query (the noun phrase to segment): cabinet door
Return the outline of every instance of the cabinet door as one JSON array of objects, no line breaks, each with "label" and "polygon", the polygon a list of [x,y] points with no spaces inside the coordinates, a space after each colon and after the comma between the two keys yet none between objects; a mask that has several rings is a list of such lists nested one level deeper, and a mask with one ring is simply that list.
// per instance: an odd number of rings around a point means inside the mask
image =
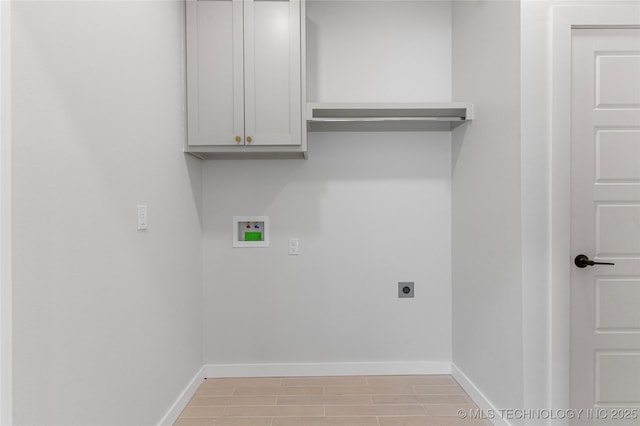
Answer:
[{"label": "cabinet door", "polygon": [[300,4],[299,0],[245,0],[244,11],[245,38],[244,42],[245,72],[245,132],[250,145],[301,145],[301,65]]},{"label": "cabinet door", "polygon": [[216,0],[200,1],[188,0],[186,4],[187,32],[187,96],[188,144],[193,146],[214,145],[233,145],[244,144],[243,84],[243,4],[242,0]]}]

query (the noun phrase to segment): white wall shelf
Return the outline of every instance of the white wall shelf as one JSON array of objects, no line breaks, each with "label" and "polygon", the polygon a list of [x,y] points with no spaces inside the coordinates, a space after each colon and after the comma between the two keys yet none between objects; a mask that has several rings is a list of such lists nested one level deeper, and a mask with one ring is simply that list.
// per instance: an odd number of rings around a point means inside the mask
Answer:
[{"label": "white wall shelf", "polygon": [[473,105],[469,103],[455,102],[457,103],[308,103],[306,111],[307,131],[448,131],[460,125],[473,119]]}]

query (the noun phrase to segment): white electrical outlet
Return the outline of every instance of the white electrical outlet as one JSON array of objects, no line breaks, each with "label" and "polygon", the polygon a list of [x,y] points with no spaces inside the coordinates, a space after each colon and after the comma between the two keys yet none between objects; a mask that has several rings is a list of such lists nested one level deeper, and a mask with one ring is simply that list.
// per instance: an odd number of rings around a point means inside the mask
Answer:
[{"label": "white electrical outlet", "polygon": [[299,255],[299,239],[297,238],[290,238],[289,241],[289,255]]},{"label": "white electrical outlet", "polygon": [[137,229],[140,230],[146,230],[148,225],[148,216],[147,205],[138,205],[137,208]]}]

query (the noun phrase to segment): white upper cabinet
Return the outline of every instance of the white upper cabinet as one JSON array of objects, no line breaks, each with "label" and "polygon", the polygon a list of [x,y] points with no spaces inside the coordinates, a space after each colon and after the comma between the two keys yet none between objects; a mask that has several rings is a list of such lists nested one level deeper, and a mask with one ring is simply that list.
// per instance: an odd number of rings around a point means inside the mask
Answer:
[{"label": "white upper cabinet", "polygon": [[245,37],[244,42],[245,74],[245,130],[248,136],[252,134],[256,145],[299,145],[301,128],[300,51],[300,16],[299,3],[295,1],[245,1],[244,8]]},{"label": "white upper cabinet", "polygon": [[187,6],[187,56],[188,141],[189,145],[236,145],[235,136],[241,136],[244,141],[244,123],[243,42],[242,3],[234,1],[188,1]]},{"label": "white upper cabinet", "polygon": [[253,154],[264,155],[282,154],[301,157],[307,149],[302,130],[302,102],[301,1],[245,0],[187,0],[186,14],[187,70],[187,112],[188,132],[187,151],[203,157],[218,157]]}]

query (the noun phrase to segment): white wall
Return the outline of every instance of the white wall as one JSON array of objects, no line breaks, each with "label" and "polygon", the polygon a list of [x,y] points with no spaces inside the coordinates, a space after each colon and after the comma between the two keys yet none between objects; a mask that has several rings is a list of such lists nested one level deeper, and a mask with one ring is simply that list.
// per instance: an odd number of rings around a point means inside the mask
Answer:
[{"label": "white wall", "polygon": [[10,2],[0,2],[0,9],[0,424],[9,424],[11,418],[12,396],[11,347],[12,321],[11,270],[11,189],[10,120],[10,57]]},{"label": "white wall", "polygon": [[[183,15],[181,2],[16,2],[13,6],[13,111],[13,248],[14,296],[13,300],[14,424],[150,425],[158,422],[202,364],[201,339],[201,230],[198,210],[201,202],[201,165],[181,152],[184,137],[182,47]],[[136,206],[139,202],[149,205],[149,228],[145,233],[136,231]]]},{"label": "white wall", "polygon": [[490,1],[456,1],[453,5],[453,99],[472,101],[476,109],[475,119],[471,124],[454,131],[452,160],[453,166],[452,201],[453,217],[453,362],[497,408],[520,408],[523,402],[522,276],[521,247],[520,48],[520,7],[518,2]]},{"label": "white wall", "polygon": [[522,284],[523,300],[523,351],[524,407],[532,408],[568,407],[568,401],[552,401],[551,388],[550,328],[551,320],[549,281],[551,252],[550,247],[549,187],[550,181],[548,158],[550,153],[548,141],[549,127],[548,109],[536,106],[532,99],[549,99],[550,93],[546,72],[548,68],[548,36],[551,26],[549,10],[539,7],[540,1],[523,1],[521,11],[521,49],[522,107],[521,112],[522,134],[521,140],[522,158],[522,236],[523,280]]},{"label": "white wall", "polygon": [[338,0],[310,0],[306,2],[307,72],[307,97],[309,102],[449,102],[451,97],[451,1],[393,0],[350,1]]},{"label": "white wall", "polygon": [[[225,161],[206,163],[204,175],[204,357],[207,364],[340,363],[382,362],[379,372],[385,372],[385,363],[408,361],[446,365],[451,359],[450,133],[346,133],[310,133],[308,161]],[[313,101],[447,101],[450,96],[450,4],[422,2],[310,2],[307,7],[309,86]],[[271,222],[271,247],[263,249],[232,249],[232,219],[234,215],[269,215]],[[397,281],[415,281],[415,299],[397,299]],[[301,255],[287,256],[288,237],[300,237]],[[385,53],[397,54],[397,61],[382,61],[381,42]],[[375,30],[394,27],[395,31]]]},{"label": "white wall", "polygon": [[[205,363],[232,364],[428,361],[450,361],[450,139],[448,134],[349,134],[323,133],[311,135],[312,153],[309,161],[230,161],[208,164],[205,169],[204,237],[205,281]],[[271,247],[263,249],[232,249],[231,222],[233,215],[269,215],[271,223]],[[397,299],[397,281],[415,281],[416,299]],[[300,237],[301,252],[300,256],[287,256],[288,237]]]},{"label": "white wall", "polygon": [[543,0],[528,0],[523,2],[522,15],[522,122],[523,250],[524,352],[525,402],[527,406],[567,407],[569,403],[569,303],[568,279],[570,265],[568,214],[569,189],[568,184],[568,138],[563,135],[569,132],[562,130],[562,123],[568,123],[568,108],[554,103],[554,99],[568,97],[569,87],[553,80],[555,71],[564,79],[570,78],[570,55],[563,53],[559,54],[565,64],[554,63],[554,52],[569,52],[570,40],[553,39],[556,28],[553,21],[554,14],[559,13],[574,24],[638,24],[638,0],[567,0],[563,1]]}]

